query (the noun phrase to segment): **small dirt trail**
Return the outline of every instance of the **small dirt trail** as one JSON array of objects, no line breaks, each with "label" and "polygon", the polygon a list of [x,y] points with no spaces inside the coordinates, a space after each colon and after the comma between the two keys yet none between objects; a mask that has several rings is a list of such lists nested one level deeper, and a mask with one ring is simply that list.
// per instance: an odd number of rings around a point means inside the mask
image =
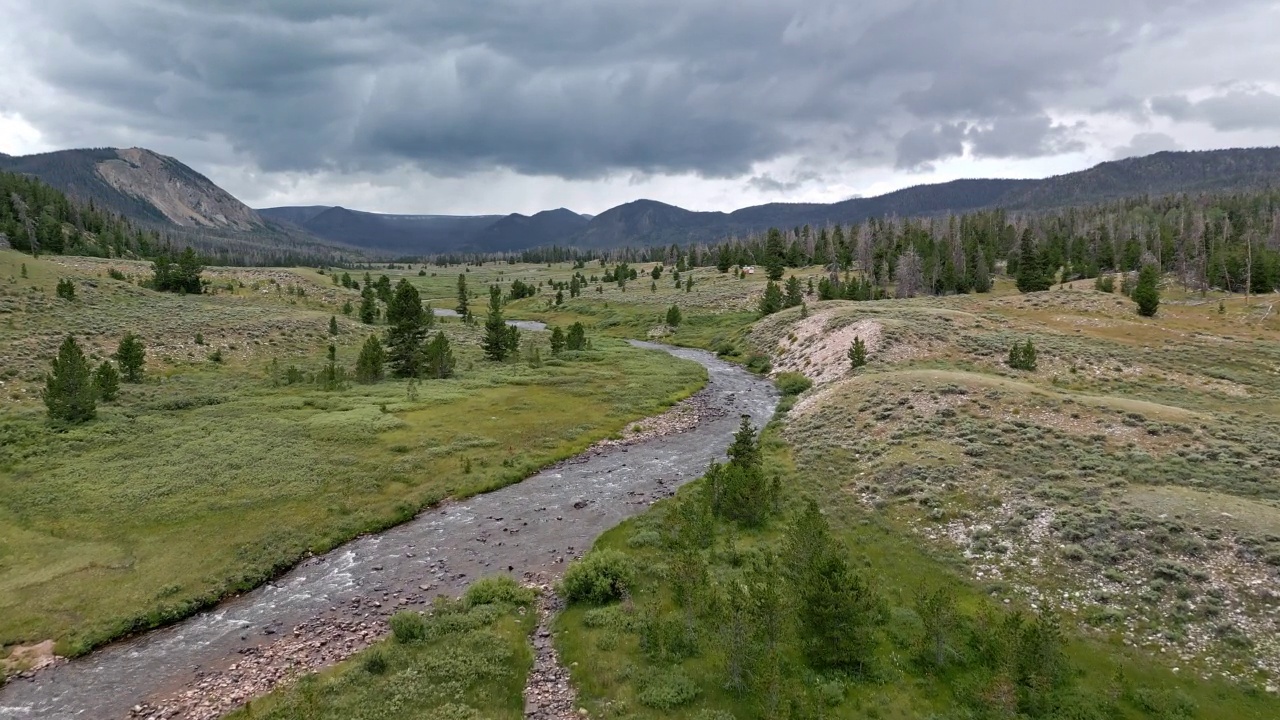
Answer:
[{"label": "small dirt trail", "polygon": [[[760,427],[772,416],[778,397],[771,383],[707,352],[633,341],[634,345],[701,363],[709,372],[709,383],[699,399],[715,412],[691,429],[630,445],[598,448],[503,489],[433,509],[379,535],[358,538],[322,556],[311,558],[275,581],[182,622],[100,650],[88,656],[0,688],[0,719],[126,718],[142,702],[164,707],[168,698],[198,692],[212,700],[234,698],[236,703],[261,691],[265,682],[245,671],[263,657],[278,657],[275,671],[283,678],[280,662],[300,670],[330,660],[308,659],[347,654],[363,645],[393,611],[421,605],[438,593],[458,594],[471,580],[488,574],[511,573],[517,577],[560,574],[566,561],[586,550],[601,533],[701,474],[712,460],[721,459],[744,414]],[[307,628],[346,628],[345,635],[322,635],[309,641]],[[167,718],[212,716],[190,704]],[[280,652],[282,637],[293,642]]]}]

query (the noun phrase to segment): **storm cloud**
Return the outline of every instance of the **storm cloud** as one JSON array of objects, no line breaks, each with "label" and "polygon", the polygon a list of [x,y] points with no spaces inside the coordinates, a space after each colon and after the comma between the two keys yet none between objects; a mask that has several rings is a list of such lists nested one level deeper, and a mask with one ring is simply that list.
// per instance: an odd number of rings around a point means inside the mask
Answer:
[{"label": "storm cloud", "polygon": [[[0,91],[0,112],[18,115],[52,145],[157,144],[214,165],[242,166],[261,190],[274,174],[340,179],[406,170],[457,181],[496,172],[569,181],[675,176],[732,181],[758,192],[802,192],[851,167],[891,173],[923,173],[950,159],[1024,160],[1076,153],[1110,157],[1145,132],[1175,140],[1167,124],[1200,122],[1222,131],[1276,127],[1280,97],[1267,90],[1275,64],[1250,77],[1213,77],[1209,83],[1253,83],[1201,97],[1198,84],[1142,88],[1134,77],[1148,49],[1177,43],[1186,31],[1219,18],[1271,12],[1270,3],[1245,0],[1081,0],[1071,3],[1028,3],[1023,0],[884,0],[876,2],[729,0],[502,0],[397,2],[390,0],[224,0],[102,0],[79,2],[3,0],[10,28],[0,31],[0,58],[16,69],[10,91]],[[1109,135],[1100,129],[1110,121],[1137,125]]]}]

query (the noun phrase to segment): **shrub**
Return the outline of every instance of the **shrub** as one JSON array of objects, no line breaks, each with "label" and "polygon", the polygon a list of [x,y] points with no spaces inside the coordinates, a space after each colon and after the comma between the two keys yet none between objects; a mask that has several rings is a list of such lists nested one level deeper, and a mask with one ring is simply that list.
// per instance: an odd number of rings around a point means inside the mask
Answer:
[{"label": "shrub", "polygon": [[414,611],[401,611],[392,616],[389,622],[395,641],[401,643],[407,643],[423,640],[426,636],[426,624],[422,615]]},{"label": "shrub", "polygon": [[766,374],[770,372],[772,368],[771,362],[768,356],[760,353],[753,353],[747,358],[746,365],[747,369],[758,374]]},{"label": "shrub", "polygon": [[491,576],[477,580],[468,587],[464,595],[464,604],[469,608],[479,605],[497,604],[502,603],[514,605],[531,605],[536,597],[533,589],[520,586],[511,576]]},{"label": "shrub", "polygon": [[385,673],[388,669],[389,664],[386,653],[382,648],[378,647],[370,650],[364,655],[361,661],[362,668],[371,675],[380,675]]},{"label": "shrub", "polygon": [[1114,277],[1110,275],[1099,275],[1095,281],[1095,289],[1101,292],[1108,293],[1114,293],[1115,286],[1114,281]]},{"label": "shrub", "polygon": [[699,689],[692,679],[677,667],[650,673],[645,679],[637,698],[642,705],[659,710],[670,710],[688,704],[698,697]]},{"label": "shrub", "polygon": [[783,372],[778,375],[775,381],[778,388],[783,395],[799,395],[812,387],[812,381],[803,374],[796,372]]},{"label": "shrub", "polygon": [[603,604],[622,598],[633,580],[634,572],[630,559],[622,553],[614,550],[603,550],[592,552],[570,565],[564,576],[563,584],[564,594],[567,600],[572,603],[580,602],[596,604]]}]

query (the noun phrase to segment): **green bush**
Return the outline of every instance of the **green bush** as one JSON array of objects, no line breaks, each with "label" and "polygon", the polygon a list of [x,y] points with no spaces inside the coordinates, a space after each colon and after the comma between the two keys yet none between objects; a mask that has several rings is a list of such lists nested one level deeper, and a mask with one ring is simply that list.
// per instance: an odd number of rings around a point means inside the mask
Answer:
[{"label": "green bush", "polygon": [[770,372],[772,368],[771,362],[768,356],[760,353],[753,353],[747,358],[746,365],[747,369],[758,374],[766,374]]},{"label": "green bush", "polygon": [[464,602],[467,608],[483,605],[496,604],[507,604],[519,606],[527,606],[532,604],[535,598],[535,593],[533,589],[520,586],[511,576],[491,576],[476,581],[469,586],[464,595]]},{"label": "green bush", "polygon": [[670,710],[687,704],[696,699],[699,694],[699,689],[692,679],[677,667],[653,672],[645,678],[637,698],[642,705],[659,710]]},{"label": "green bush", "polygon": [[422,615],[414,611],[401,611],[392,616],[389,622],[394,639],[400,643],[407,643],[423,640],[426,636],[426,624]]},{"label": "green bush", "polygon": [[389,667],[389,663],[386,652],[380,647],[375,647],[364,654],[361,660],[361,667],[367,672],[372,675],[381,675],[385,673]]},{"label": "green bush", "polygon": [[634,571],[631,561],[625,554],[615,550],[601,550],[592,552],[570,565],[564,576],[563,587],[565,598],[571,603],[582,603],[603,604],[622,598],[633,579]]},{"label": "green bush", "polygon": [[779,374],[775,380],[776,385],[782,394],[790,396],[795,395],[799,395],[812,387],[812,381],[803,374],[796,372],[784,372]]}]

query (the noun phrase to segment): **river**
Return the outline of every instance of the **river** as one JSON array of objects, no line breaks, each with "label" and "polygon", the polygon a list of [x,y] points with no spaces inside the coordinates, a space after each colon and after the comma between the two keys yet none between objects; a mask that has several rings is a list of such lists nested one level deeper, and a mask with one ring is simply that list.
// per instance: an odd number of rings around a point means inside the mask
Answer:
[{"label": "river", "polygon": [[635,346],[701,363],[710,373],[704,401],[724,413],[682,433],[654,438],[635,445],[596,450],[496,491],[427,510],[414,519],[377,535],[358,538],[324,555],[309,559],[274,581],[181,622],[98,650],[87,656],[0,688],[0,718],[125,718],[134,704],[183,687],[199,670],[228,665],[248,646],[261,644],[271,635],[317,617],[341,617],[362,599],[385,598],[399,590],[417,592],[427,583],[433,592],[459,593],[471,580],[492,573],[560,572],[566,560],[585,550],[604,531],[670,493],[676,486],[700,476],[711,461],[721,459],[744,414],[761,427],[773,414],[778,397],[771,383],[707,352],[633,341]]}]

